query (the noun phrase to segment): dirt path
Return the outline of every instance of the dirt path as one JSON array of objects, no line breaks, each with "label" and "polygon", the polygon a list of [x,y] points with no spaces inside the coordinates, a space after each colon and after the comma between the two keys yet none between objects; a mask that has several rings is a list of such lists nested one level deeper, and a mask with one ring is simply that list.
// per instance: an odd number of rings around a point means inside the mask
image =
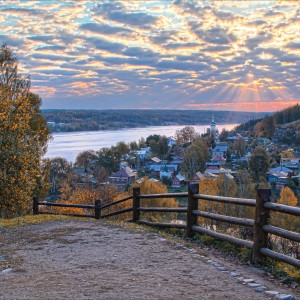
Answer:
[{"label": "dirt path", "polygon": [[145,232],[133,232],[109,225],[93,221],[79,221],[58,221],[23,227],[8,231],[2,234],[2,245],[0,252],[13,261],[12,271],[0,274],[0,299],[194,299],[267,299],[271,297],[252,288],[233,277],[230,271],[236,271],[245,276],[282,293],[291,293],[291,291],[279,287],[268,281],[256,271],[241,266],[230,268],[225,265],[229,272],[224,272],[221,267],[217,267],[215,257],[210,257],[215,264],[200,255],[194,253],[180,245],[174,244],[153,233]]}]

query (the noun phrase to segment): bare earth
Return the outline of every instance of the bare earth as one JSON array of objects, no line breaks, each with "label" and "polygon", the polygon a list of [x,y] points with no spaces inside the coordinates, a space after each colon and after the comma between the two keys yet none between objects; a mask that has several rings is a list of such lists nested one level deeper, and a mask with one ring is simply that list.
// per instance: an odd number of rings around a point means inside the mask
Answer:
[{"label": "bare earth", "polygon": [[[181,245],[164,239],[156,234],[148,232],[137,232],[99,222],[71,220],[73,221],[57,221],[21,227],[2,233],[2,243],[0,252],[12,262],[12,271],[0,274],[0,299],[194,299],[268,299],[267,295],[256,291],[231,276],[230,272],[236,272],[247,278],[252,278],[257,282],[281,293],[292,294],[297,298],[293,291],[269,281],[267,277],[262,271],[228,262],[209,253],[200,253],[193,252]],[[202,254],[223,265],[229,272],[222,272],[205,259]]]}]

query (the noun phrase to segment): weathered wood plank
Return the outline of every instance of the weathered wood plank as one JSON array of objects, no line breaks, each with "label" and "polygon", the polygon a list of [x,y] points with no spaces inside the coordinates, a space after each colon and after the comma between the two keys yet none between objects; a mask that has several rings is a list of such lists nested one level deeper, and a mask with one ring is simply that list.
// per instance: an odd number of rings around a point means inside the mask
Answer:
[{"label": "weathered wood plank", "polygon": [[265,206],[266,203],[270,201],[271,193],[271,189],[257,189],[256,205],[255,214],[254,231],[253,229],[254,235],[254,241],[252,255],[252,262],[257,263],[262,262],[264,257],[261,253],[260,248],[268,248],[268,233],[263,230],[263,226],[267,225],[270,217],[270,212]]},{"label": "weathered wood plank", "polygon": [[44,202],[38,202],[38,205],[52,206],[63,207],[70,207],[79,208],[94,209],[95,207],[95,205],[78,204],[70,204],[60,203]]},{"label": "weathered wood plank", "polygon": [[269,202],[264,204],[265,208],[270,209],[268,210],[276,211],[292,215],[296,216],[300,216],[300,208],[298,207],[289,206],[280,204],[274,203]]},{"label": "weathered wood plank", "polygon": [[300,268],[300,260],[298,260],[289,256],[282,254],[276,252],[266,248],[261,248],[260,250],[263,255],[266,256],[270,257],[277,260],[287,263],[294,266],[298,268]]},{"label": "weathered wood plank", "polygon": [[111,206],[124,202],[133,198],[133,196],[129,196],[129,197],[124,198],[113,202],[105,205],[101,206],[101,209],[105,209]]},{"label": "weathered wood plank", "polygon": [[220,221],[239,225],[252,227],[254,224],[254,220],[242,218],[239,218],[230,216],[226,216],[218,214],[211,213],[197,210],[194,210],[193,213],[194,214],[198,216],[207,218]]},{"label": "weathered wood plank", "polygon": [[235,204],[249,206],[255,206],[256,200],[254,199],[248,199],[238,198],[228,197],[216,196],[201,194],[196,194],[193,196],[197,199],[207,200],[225,203],[231,204]]},{"label": "weathered wood plank", "polygon": [[263,225],[263,230],[269,233],[285,238],[293,241],[300,242],[300,234],[295,232],[294,232],[279,228],[269,225],[265,225],[264,227]]},{"label": "weathered wood plank", "polygon": [[175,193],[159,194],[143,194],[139,195],[140,200],[141,199],[144,198],[142,199],[153,198],[165,198],[182,197],[187,197],[188,195],[188,193],[187,192],[184,192],[180,193]]},{"label": "weathered wood plank", "polygon": [[227,241],[237,245],[249,248],[251,248],[253,247],[253,243],[252,241],[244,240],[230,236],[212,231],[201,227],[195,226],[194,225],[192,229],[196,232],[200,232],[199,233],[208,235],[217,239]]},{"label": "weathered wood plank", "polygon": [[165,207],[142,207],[138,208],[139,211],[150,212],[180,212],[185,213],[187,212],[187,208],[185,207],[180,208],[180,207],[175,208]]}]

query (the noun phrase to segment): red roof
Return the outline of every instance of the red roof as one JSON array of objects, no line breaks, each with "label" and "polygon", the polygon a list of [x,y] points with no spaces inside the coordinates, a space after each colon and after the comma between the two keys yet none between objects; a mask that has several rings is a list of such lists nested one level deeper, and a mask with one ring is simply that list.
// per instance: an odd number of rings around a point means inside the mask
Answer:
[{"label": "red roof", "polygon": [[213,161],[226,161],[226,159],[222,157],[218,156],[215,157],[210,160]]}]

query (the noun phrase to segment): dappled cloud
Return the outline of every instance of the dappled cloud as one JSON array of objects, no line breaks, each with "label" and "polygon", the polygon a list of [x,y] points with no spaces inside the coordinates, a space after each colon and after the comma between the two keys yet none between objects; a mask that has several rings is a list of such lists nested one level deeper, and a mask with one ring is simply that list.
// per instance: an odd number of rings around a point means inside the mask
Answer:
[{"label": "dappled cloud", "polygon": [[300,86],[300,9],[297,1],[129,1],[24,1],[0,0],[0,43],[9,45],[20,60],[22,73],[31,74],[33,89],[42,96],[45,108],[93,108],[97,109],[118,108],[194,109],[206,109],[256,111],[274,111],[299,102]]}]

